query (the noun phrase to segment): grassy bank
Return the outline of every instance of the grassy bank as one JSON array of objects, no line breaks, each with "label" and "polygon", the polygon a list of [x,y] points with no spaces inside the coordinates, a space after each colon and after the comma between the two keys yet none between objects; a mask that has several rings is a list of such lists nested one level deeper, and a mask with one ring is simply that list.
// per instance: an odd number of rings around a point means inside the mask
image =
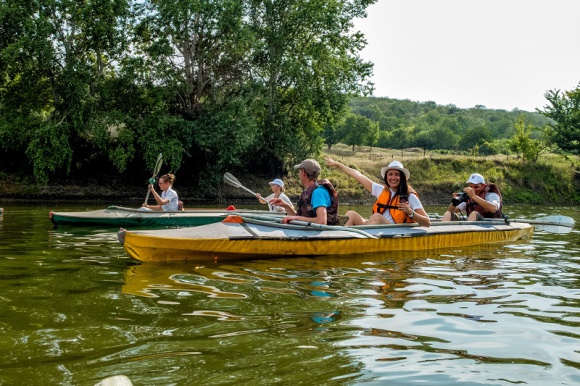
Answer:
[{"label": "grassy bank", "polygon": [[[580,157],[566,159],[558,155],[543,155],[537,163],[525,163],[513,156],[507,155],[479,157],[441,155],[434,153],[410,150],[406,151],[382,149],[373,149],[371,154],[367,148],[356,149],[353,153],[351,146],[339,145],[324,151],[323,157],[329,156],[349,166],[357,169],[377,182],[381,182],[380,169],[394,159],[401,161],[411,173],[410,182],[419,193],[423,202],[429,204],[443,204],[448,202],[451,193],[461,189],[472,172],[481,173],[490,182],[496,183],[501,189],[505,202],[538,204],[542,203],[575,204],[580,203]],[[371,202],[372,198],[355,180],[335,170],[323,167],[323,175],[334,181],[342,197],[350,202]],[[289,190],[292,195],[297,195],[300,191],[294,177],[289,179],[290,185]]]},{"label": "grassy bank", "polygon": [[[418,191],[423,204],[448,204],[452,192],[460,191],[471,172],[481,173],[488,181],[496,183],[500,187],[506,203],[555,204],[580,204],[580,157],[570,157],[566,159],[558,155],[542,155],[537,163],[523,163],[515,157],[505,155],[480,157],[455,156],[412,150],[367,149],[368,147],[355,149],[339,143],[330,150],[325,150],[319,159],[323,168],[322,176],[330,178],[337,188],[343,203],[360,204],[373,202],[373,198],[353,179],[334,169],[325,168],[323,160],[328,156],[359,170],[376,182],[381,182],[380,169],[395,159],[401,161],[411,172],[410,184]],[[66,200],[70,201],[99,200],[109,204],[124,202],[141,203],[146,193],[146,180],[149,176],[143,175],[143,184],[129,184],[113,176],[106,179],[106,183],[85,181],[81,183],[65,179],[66,183],[52,183],[48,186],[40,186],[14,176],[0,174],[0,199]],[[187,207],[208,203],[257,203],[248,192],[225,185],[220,186],[216,191],[206,195],[200,195],[196,187],[187,185],[187,176],[177,174],[176,189]],[[258,176],[249,173],[236,175],[240,182],[252,190],[265,195],[270,193],[268,182],[281,176]],[[297,173],[292,171],[284,178],[289,196],[296,199],[302,191],[297,179]]]}]

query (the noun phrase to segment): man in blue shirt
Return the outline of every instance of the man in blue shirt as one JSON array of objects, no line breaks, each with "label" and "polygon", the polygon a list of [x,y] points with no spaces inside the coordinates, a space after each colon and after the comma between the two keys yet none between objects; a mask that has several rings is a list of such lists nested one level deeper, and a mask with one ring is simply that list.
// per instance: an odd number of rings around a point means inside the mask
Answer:
[{"label": "man in blue shirt", "polygon": [[288,215],[283,220],[284,223],[294,220],[304,221],[327,225],[334,225],[338,224],[338,197],[334,188],[330,182],[326,179],[322,180],[318,180],[321,169],[319,163],[315,160],[311,159],[307,159],[293,168],[299,169],[299,175],[300,183],[305,189],[300,197],[296,211],[281,200],[278,199],[271,202],[275,205],[283,207]]}]

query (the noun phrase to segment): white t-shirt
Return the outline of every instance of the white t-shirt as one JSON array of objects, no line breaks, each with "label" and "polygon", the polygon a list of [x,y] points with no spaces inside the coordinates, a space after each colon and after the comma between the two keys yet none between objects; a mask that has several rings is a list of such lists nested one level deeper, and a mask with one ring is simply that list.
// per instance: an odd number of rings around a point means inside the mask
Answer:
[{"label": "white t-shirt", "polygon": [[[283,207],[271,205],[269,202],[270,201],[275,198],[275,194],[273,193],[264,199],[269,203],[268,204],[270,211],[275,212],[285,212],[285,210]],[[286,203],[292,208],[294,209],[294,207],[292,203],[288,197],[283,193],[281,193],[279,197],[277,197],[281,199]]]},{"label": "white t-shirt", "polygon": [[[501,202],[500,196],[496,193],[491,192],[487,192],[485,196],[485,201],[486,201],[492,204],[496,207],[496,210],[500,208]],[[459,210],[464,211],[466,208],[467,202],[461,202],[457,207]]]},{"label": "white t-shirt", "polygon": [[[424,209],[419,199],[415,194],[411,193],[408,197],[408,202],[411,209],[415,211],[419,209]],[[372,190],[371,194],[377,198],[380,196],[384,189],[387,189],[387,187],[383,185],[379,184],[373,182],[372,186]],[[390,210],[385,210],[382,215],[385,219],[391,223],[395,223],[395,222],[390,213]],[[392,197],[394,196],[395,192],[389,188]]]},{"label": "white t-shirt", "polygon": [[165,199],[169,199],[169,202],[166,204],[161,206],[162,210],[165,211],[178,211],[178,196],[176,192],[171,188],[170,188],[166,190],[168,191],[163,191],[161,195],[161,198]]}]

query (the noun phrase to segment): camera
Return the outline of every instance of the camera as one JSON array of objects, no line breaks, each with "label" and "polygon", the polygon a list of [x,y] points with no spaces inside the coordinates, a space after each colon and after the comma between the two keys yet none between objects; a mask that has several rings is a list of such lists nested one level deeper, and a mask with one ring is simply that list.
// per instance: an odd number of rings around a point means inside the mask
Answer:
[{"label": "camera", "polygon": [[452,205],[456,207],[457,206],[461,203],[463,202],[467,202],[469,198],[468,194],[464,192],[458,192],[460,193],[455,193],[455,194],[451,201]]},{"label": "camera", "polygon": [[400,202],[403,203],[407,203],[408,201],[408,195],[400,195]]}]

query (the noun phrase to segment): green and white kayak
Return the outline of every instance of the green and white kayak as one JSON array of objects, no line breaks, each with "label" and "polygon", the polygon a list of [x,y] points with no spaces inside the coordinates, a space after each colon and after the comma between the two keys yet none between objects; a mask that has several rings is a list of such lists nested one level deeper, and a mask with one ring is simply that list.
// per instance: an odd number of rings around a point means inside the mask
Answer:
[{"label": "green and white kayak", "polygon": [[210,224],[222,221],[228,214],[265,214],[269,216],[282,216],[286,213],[276,213],[258,210],[237,210],[232,207],[225,209],[188,209],[180,211],[145,211],[137,209],[115,206],[110,206],[105,209],[89,211],[61,212],[50,211],[49,217],[54,225],[84,226],[129,227],[137,227],[141,228],[146,227],[154,228],[169,227],[189,227]]}]

